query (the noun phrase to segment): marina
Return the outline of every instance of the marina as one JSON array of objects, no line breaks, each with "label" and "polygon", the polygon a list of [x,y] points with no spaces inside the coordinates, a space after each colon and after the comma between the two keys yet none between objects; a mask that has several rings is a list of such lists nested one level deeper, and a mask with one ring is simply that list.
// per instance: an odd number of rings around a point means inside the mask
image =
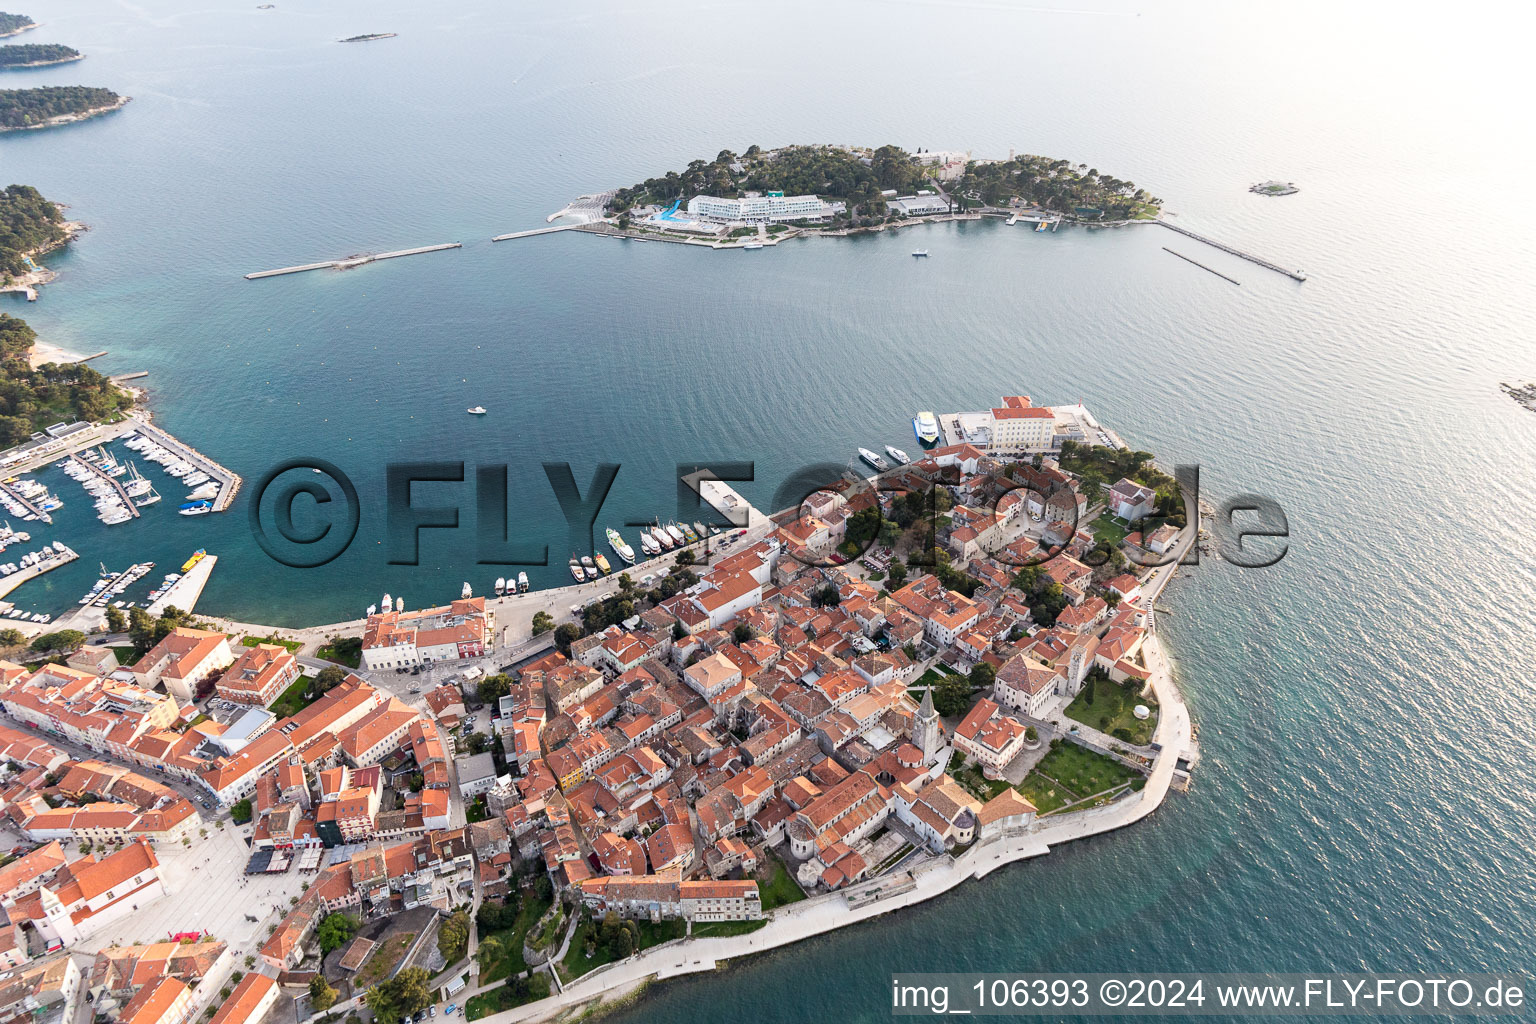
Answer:
[{"label": "marina", "polygon": [[218,560],[218,556],[200,552],[190,568],[184,567],[182,574],[146,606],[151,616],[159,616],[168,608],[173,607],[189,612],[194,609]]},{"label": "marina", "polygon": [[[46,504],[52,496],[43,488],[34,481],[12,478],[0,484],[0,495],[8,511],[28,521],[34,520],[49,524],[53,522],[48,510],[33,502],[33,498]],[[53,498],[52,507],[57,508],[62,503]],[[41,495],[34,492],[31,488],[41,489]],[[30,483],[32,488],[27,487]]]},{"label": "marina", "polygon": [[253,280],[323,269],[347,270],[373,262],[458,248],[463,247],[461,242],[453,242],[375,254],[361,254],[341,259],[287,267],[265,271],[249,273],[243,276],[248,280]]},{"label": "marina", "polygon": [[[138,428],[139,434],[175,455],[179,460],[191,466],[193,471],[184,475],[183,482],[193,487],[212,482],[217,484],[217,491],[211,499],[211,511],[224,512],[230,507],[243,482],[241,477],[199,451],[147,422],[141,422]],[[127,438],[125,443],[132,447],[133,438]],[[201,480],[196,474],[202,474]]]},{"label": "marina", "polygon": [[[121,482],[97,460],[91,460],[83,454],[74,454],[68,461],[68,465],[76,468],[77,472],[70,475],[85,481],[93,478],[106,484],[108,488],[94,487],[86,484],[89,493],[103,492],[108,489],[116,494],[113,502],[104,492],[98,500],[99,518],[109,525],[128,521],[141,516],[137,506]],[[85,471],[83,477],[79,470]]]},{"label": "marina", "polygon": [[[75,560],[79,557],[77,553],[60,542],[44,546],[42,550],[23,556],[19,562],[0,565],[0,599],[5,597],[23,584],[43,574]],[[47,621],[47,617],[33,619],[33,621]]]}]

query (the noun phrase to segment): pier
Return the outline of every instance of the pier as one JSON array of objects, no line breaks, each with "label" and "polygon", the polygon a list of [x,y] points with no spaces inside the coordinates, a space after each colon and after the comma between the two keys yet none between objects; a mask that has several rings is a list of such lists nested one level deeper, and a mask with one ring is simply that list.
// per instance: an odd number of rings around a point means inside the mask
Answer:
[{"label": "pier", "polygon": [[374,254],[354,256],[342,259],[288,267],[265,271],[251,273],[244,275],[247,280],[252,280],[322,269],[350,269],[372,262],[445,250],[461,248],[463,243],[453,242]]},{"label": "pier", "polygon": [[166,609],[173,606],[183,611],[189,612],[193,610],[218,560],[218,555],[205,555],[196,565],[162,593],[161,597],[148,605],[146,609],[151,616],[157,618],[163,614]]},{"label": "pier", "polygon": [[492,242],[499,242],[521,238],[579,229],[590,226],[586,224],[573,223],[509,233],[491,237]]},{"label": "pier", "polygon": [[74,551],[66,547],[64,552],[54,554],[32,565],[24,567],[13,573],[0,579],[0,598],[5,597],[23,584],[43,574],[77,559],[79,555]]},{"label": "pier", "polygon": [[89,470],[98,477],[111,485],[130,513],[132,518],[139,518],[141,514],[137,506],[117,478],[111,475],[93,463],[82,459],[77,455],[71,455],[70,459]]},{"label": "pier", "polygon": [[46,524],[52,525],[52,518],[48,513],[39,508],[8,483],[0,483],[0,487],[12,498],[22,506],[37,519]]},{"label": "pier", "polygon": [[213,502],[213,510],[217,512],[226,511],[232,503],[243,481],[241,477],[190,446],[180,441],[146,421],[140,421],[138,425],[139,432],[147,436],[160,445],[174,452],[184,461],[190,463],[219,483],[220,489]]},{"label": "pier", "polygon": [[1299,282],[1307,280],[1307,276],[1304,271],[1287,269],[1255,255],[1224,244],[1174,224],[1164,219],[1153,221],[1168,229],[1288,277]]},{"label": "pier", "polygon": [[1240,285],[1240,282],[1183,254],[1164,246],[1163,251],[1167,252],[1198,267],[1235,285]]}]

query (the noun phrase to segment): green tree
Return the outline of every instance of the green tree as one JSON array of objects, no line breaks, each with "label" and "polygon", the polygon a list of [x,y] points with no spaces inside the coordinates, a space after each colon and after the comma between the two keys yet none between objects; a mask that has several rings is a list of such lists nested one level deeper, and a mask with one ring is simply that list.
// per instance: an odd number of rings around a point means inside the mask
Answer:
[{"label": "green tree", "polygon": [[335,989],[331,986],[323,974],[316,974],[309,985],[310,1004],[315,1011],[323,1012],[331,1007],[336,1001],[338,994]]},{"label": "green tree", "polygon": [[481,941],[476,952],[476,958],[482,974],[488,973],[505,953],[504,945],[500,939],[493,935]]},{"label": "green tree", "polygon": [[444,921],[439,929],[437,940],[438,949],[447,963],[453,964],[463,957],[467,948],[470,930],[470,921],[468,913],[463,910],[456,910]]},{"label": "green tree", "polygon": [[889,585],[888,589],[897,590],[904,586],[909,572],[906,565],[901,559],[893,559],[887,570]]},{"label": "green tree", "polygon": [[324,955],[339,948],[354,936],[360,927],[360,921],[344,913],[332,913],[323,918],[317,929],[317,937]]},{"label": "green tree", "polygon": [[679,642],[688,636],[688,631],[680,621],[675,621],[672,630],[672,638],[674,642]]},{"label": "green tree", "polygon": [[695,557],[694,552],[690,549],[685,549],[678,552],[675,561],[676,565],[681,567],[692,566],[695,562]]},{"label": "green tree", "polygon": [[835,607],[839,605],[841,599],[838,589],[829,582],[814,593],[813,600],[818,607]]},{"label": "green tree", "polygon": [[106,625],[109,632],[114,633],[124,632],[127,628],[127,618],[121,609],[109,606],[106,610]]},{"label": "green tree", "polygon": [[733,628],[732,635],[734,642],[738,645],[744,644],[748,642],[752,639],[753,633],[752,629],[747,623],[739,623]]},{"label": "green tree", "polygon": [[319,671],[314,678],[314,689],[323,694],[343,682],[347,676],[346,670],[339,666],[329,666]]},{"label": "green tree", "polygon": [[411,1015],[424,1009],[432,1002],[432,990],[428,987],[431,975],[425,968],[409,967],[402,970],[393,978],[369,989],[365,995],[365,1002],[380,1024],[391,1024],[402,1016]]},{"label": "green tree", "polygon": [[982,661],[975,664],[969,672],[969,682],[972,690],[986,690],[991,688],[995,681],[995,669],[990,663]]},{"label": "green tree", "polygon": [[581,628],[572,623],[564,623],[555,630],[555,642],[558,650],[563,654],[569,654],[571,643],[582,636]]},{"label": "green tree", "polygon": [[[537,636],[552,630],[555,626],[555,621],[549,613],[544,611],[539,611],[532,617],[531,630],[533,635]],[[620,584],[622,589],[623,581],[628,577],[621,577]]]},{"label": "green tree", "polygon": [[12,647],[21,645],[27,643],[27,639],[24,633],[17,629],[13,628],[7,628],[0,631],[0,647]]},{"label": "green tree", "polygon": [[252,807],[250,799],[242,799],[231,806],[231,817],[238,824],[249,823],[252,819]]},{"label": "green tree", "polygon": [[47,652],[70,653],[79,648],[85,642],[86,636],[82,631],[66,629],[54,632],[42,634],[35,638],[30,645],[32,650],[40,653]]},{"label": "green tree", "polygon": [[966,676],[945,674],[933,688],[934,705],[939,714],[948,717],[962,715],[969,709],[971,700],[971,684]]},{"label": "green tree", "polygon": [[495,707],[501,698],[509,693],[512,681],[507,675],[498,673],[486,677],[479,682],[477,689],[477,696],[481,702]]}]

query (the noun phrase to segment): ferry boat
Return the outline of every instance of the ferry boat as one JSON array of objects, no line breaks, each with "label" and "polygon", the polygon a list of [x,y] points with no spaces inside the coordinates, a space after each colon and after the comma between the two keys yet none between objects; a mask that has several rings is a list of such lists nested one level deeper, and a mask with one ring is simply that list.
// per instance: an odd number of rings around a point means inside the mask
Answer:
[{"label": "ferry boat", "polygon": [[859,448],[858,451],[860,458],[878,471],[883,471],[887,470],[891,467],[882,456],[870,450],[863,448]]},{"label": "ferry boat", "polygon": [[683,533],[675,523],[669,523],[665,528],[666,532],[672,539],[674,546],[682,546],[685,542],[685,538]]},{"label": "ferry boat", "polygon": [[641,546],[644,553],[649,556],[654,556],[660,552],[660,548],[659,544],[651,533],[648,528],[642,528],[640,535]]},{"label": "ferry boat", "polygon": [[587,579],[596,579],[598,576],[598,571],[591,556],[581,556],[581,563]]},{"label": "ferry boat", "polygon": [[185,516],[197,516],[209,514],[213,511],[212,503],[204,500],[185,503],[178,508],[179,514]]},{"label": "ferry boat", "polygon": [[184,574],[189,571],[201,561],[206,555],[206,549],[198,549],[193,554],[180,568],[180,572]]},{"label": "ferry boat", "polygon": [[483,406],[476,406],[467,409],[468,414],[473,415],[485,415],[487,411]]},{"label": "ferry boat", "polygon": [[940,437],[938,420],[932,411],[922,411],[917,414],[913,421],[914,434],[921,446],[925,449],[930,449],[938,443]]},{"label": "ferry boat", "polygon": [[924,249],[914,250],[911,255],[914,257],[924,258],[929,256],[928,250]]},{"label": "ferry boat", "polygon": [[659,546],[659,550],[671,550],[674,544],[670,536],[664,528],[662,528],[659,523],[651,529],[651,535]]},{"label": "ferry boat", "polygon": [[569,570],[575,581],[579,583],[584,582],[585,578],[581,564],[577,558],[572,557],[568,566]]},{"label": "ferry boat", "polygon": [[599,553],[593,556],[599,570],[604,574],[608,574],[612,572],[612,567],[603,554]]},{"label": "ferry boat", "polygon": [[745,250],[759,250],[764,248],[763,244],[758,242],[752,242],[741,246]]},{"label": "ferry boat", "polygon": [[461,599],[468,599],[472,597],[472,589],[470,583],[466,581],[463,584],[461,590]]},{"label": "ferry boat", "polygon": [[517,579],[516,589],[518,593],[527,593],[530,588],[529,580],[525,572],[520,572]]},{"label": "ferry boat", "polygon": [[495,583],[494,591],[495,595],[499,597],[504,595],[506,591],[506,579],[503,577],[498,577]]},{"label": "ferry boat", "polygon": [[884,449],[894,463],[900,465],[905,465],[910,463],[910,457],[902,450],[888,444]]},{"label": "ferry boat", "polygon": [[635,564],[635,555],[633,549],[625,542],[617,530],[609,527],[606,531],[607,541],[616,555],[627,564]]}]

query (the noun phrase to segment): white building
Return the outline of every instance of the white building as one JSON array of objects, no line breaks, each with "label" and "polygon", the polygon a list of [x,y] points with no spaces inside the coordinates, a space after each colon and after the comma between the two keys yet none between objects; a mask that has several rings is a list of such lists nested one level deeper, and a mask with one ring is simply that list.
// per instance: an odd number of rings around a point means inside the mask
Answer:
[{"label": "white building", "polygon": [[688,203],[688,216],[707,221],[777,222],[803,220],[826,220],[846,207],[841,203],[825,203],[816,195],[785,196],[779,191],[771,191],[763,195],[748,195],[736,199],[705,196],[694,196]]}]

